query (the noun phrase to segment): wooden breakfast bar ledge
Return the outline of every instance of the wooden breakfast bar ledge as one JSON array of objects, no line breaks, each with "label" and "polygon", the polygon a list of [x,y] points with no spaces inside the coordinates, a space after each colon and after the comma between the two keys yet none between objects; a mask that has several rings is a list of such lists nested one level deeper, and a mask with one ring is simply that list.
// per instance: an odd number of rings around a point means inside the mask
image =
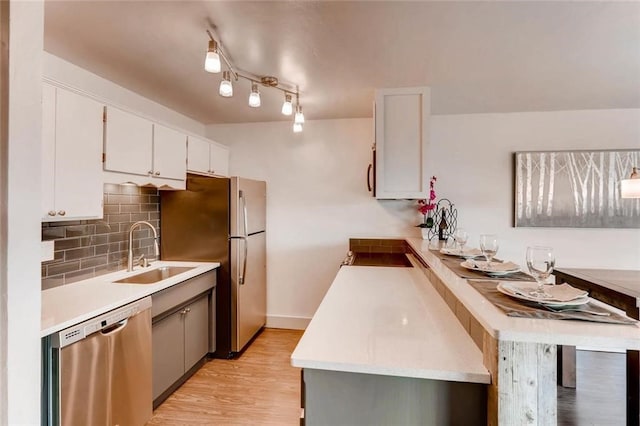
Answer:
[{"label": "wooden breakfast bar ledge", "polygon": [[[429,241],[410,237],[406,242],[415,256],[413,268],[367,267],[349,266],[342,268],[314,316],[292,356],[292,365],[303,368],[304,379],[302,400],[306,425],[331,424],[331,420],[347,420],[351,424],[386,424],[390,418],[366,417],[378,405],[404,416],[396,424],[415,424],[416,418],[407,417],[415,407],[407,396],[418,395],[429,409],[435,408],[433,392],[461,399],[449,410],[466,411],[464,396],[475,399],[479,394],[474,386],[486,387],[486,409],[482,413],[488,425],[557,425],[557,345],[582,346],[598,349],[640,350],[640,326],[611,324],[581,321],[517,318],[507,316],[450,269],[434,254],[429,251]],[[451,414],[441,413],[439,419],[448,419],[447,424],[459,424]],[[443,424],[423,416],[420,424]],[[454,383],[468,384],[468,389],[452,388]],[[319,415],[317,410],[332,411],[330,416]],[[470,413],[478,413],[472,403],[468,409]],[[476,418],[472,424],[484,424],[483,419]],[[420,386],[437,386],[431,392]],[[628,424],[638,424],[638,419],[628,419]],[[385,395],[383,389],[394,389]]]}]

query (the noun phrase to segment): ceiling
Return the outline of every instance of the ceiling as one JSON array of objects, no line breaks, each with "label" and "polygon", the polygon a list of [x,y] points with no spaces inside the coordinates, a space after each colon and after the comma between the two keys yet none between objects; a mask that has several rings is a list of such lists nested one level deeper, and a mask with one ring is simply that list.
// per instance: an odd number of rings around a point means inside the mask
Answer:
[{"label": "ceiling", "polygon": [[258,75],[273,75],[290,84],[299,86],[306,119],[371,117],[374,88],[425,85],[432,87],[432,114],[442,114],[616,108],[640,108],[640,2],[599,2],[505,1],[501,2],[299,1],[69,1],[45,0],[45,50],[205,124],[270,121],[288,119],[279,113],[284,94],[276,90],[262,87],[262,108],[248,108],[249,82],[240,79],[234,86],[234,98],[221,98],[217,93],[221,75],[204,72],[203,65],[208,39],[205,29],[213,29],[236,68]]}]

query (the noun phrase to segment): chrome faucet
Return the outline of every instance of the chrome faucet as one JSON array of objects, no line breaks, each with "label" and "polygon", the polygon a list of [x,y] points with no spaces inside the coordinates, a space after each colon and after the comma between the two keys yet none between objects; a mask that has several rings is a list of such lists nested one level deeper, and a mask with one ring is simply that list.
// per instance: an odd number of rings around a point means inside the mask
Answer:
[{"label": "chrome faucet", "polygon": [[128,261],[127,266],[127,271],[130,272],[133,270],[133,234],[134,230],[142,225],[146,225],[151,228],[153,233],[154,243],[154,247],[156,259],[160,258],[159,257],[159,252],[158,239],[156,230],[152,224],[146,221],[139,221],[132,224],[129,231]]}]

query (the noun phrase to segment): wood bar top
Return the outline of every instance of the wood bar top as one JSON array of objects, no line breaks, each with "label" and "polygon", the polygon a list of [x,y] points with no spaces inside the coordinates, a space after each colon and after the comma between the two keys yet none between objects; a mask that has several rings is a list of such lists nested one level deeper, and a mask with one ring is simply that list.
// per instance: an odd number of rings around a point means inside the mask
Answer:
[{"label": "wood bar top", "polygon": [[556,268],[553,275],[562,274],[571,275],[575,277],[616,291],[633,297],[640,298],[640,270],[625,270],[603,269],[571,268]]}]

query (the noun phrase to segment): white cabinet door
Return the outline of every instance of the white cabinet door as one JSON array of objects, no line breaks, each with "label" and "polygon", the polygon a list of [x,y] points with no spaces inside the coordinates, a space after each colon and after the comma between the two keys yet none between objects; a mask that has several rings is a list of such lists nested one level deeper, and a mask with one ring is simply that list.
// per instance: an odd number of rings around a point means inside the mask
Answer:
[{"label": "white cabinet door", "polygon": [[58,88],[56,99],[56,120],[55,201],[58,215],[69,216],[77,218],[103,217],[103,212],[102,200],[103,196],[102,167],[103,105],[92,99]]},{"label": "white cabinet door", "polygon": [[56,101],[56,87],[45,83],[43,86],[43,95],[42,99],[43,115],[41,171],[42,189],[42,220],[45,221],[55,220],[57,213],[55,203],[55,127]]},{"label": "white cabinet door", "polygon": [[153,171],[155,177],[183,180],[186,178],[186,162],[187,156],[186,147],[187,140],[186,135],[172,129],[154,123],[153,128]]},{"label": "white cabinet door", "polygon": [[102,218],[103,214],[102,201],[103,197],[102,166],[101,160],[102,152],[103,126],[102,120],[103,105],[91,99],[48,84],[43,84],[43,116],[42,177],[43,221],[55,221],[77,219]]},{"label": "white cabinet door", "polygon": [[229,166],[229,149],[225,146],[214,143],[210,143],[210,173],[220,176],[228,176],[229,174],[228,170]]},{"label": "white cabinet door", "polygon": [[198,137],[189,136],[188,140],[187,169],[190,171],[207,174],[210,173],[210,144],[205,140],[197,138]]},{"label": "white cabinet door", "polygon": [[152,131],[153,123],[143,118],[109,106],[107,110],[105,128],[105,170],[141,175],[152,175],[152,146],[153,140]]},{"label": "white cabinet door", "polygon": [[428,87],[385,89],[376,90],[375,124],[376,152],[376,199],[410,199],[423,198],[427,197],[429,178],[427,172],[427,154],[429,142],[430,90]]}]

